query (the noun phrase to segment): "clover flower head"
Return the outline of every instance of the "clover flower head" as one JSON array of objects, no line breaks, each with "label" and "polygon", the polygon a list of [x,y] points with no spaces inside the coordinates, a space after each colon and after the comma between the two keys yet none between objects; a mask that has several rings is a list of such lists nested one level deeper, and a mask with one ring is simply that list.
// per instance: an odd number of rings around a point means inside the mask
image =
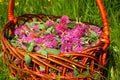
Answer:
[{"label": "clover flower head", "polygon": [[51,20],[47,20],[46,23],[46,25],[47,27],[53,25],[54,23],[55,22]]},{"label": "clover flower head", "polygon": [[58,23],[57,22],[55,29],[58,34],[61,34],[68,30],[68,29],[65,25]]},{"label": "clover flower head", "polygon": [[43,38],[36,38],[34,41],[35,44],[42,44],[43,42]]},{"label": "clover flower head", "polygon": [[55,39],[55,35],[51,33],[51,34],[46,35],[43,37],[43,41],[45,45],[49,48],[56,48],[58,43],[59,42]]},{"label": "clover flower head", "polygon": [[70,22],[69,17],[64,15],[64,16],[61,17],[60,22],[62,24],[68,24]]},{"label": "clover flower head", "polygon": [[38,25],[34,25],[33,28],[33,30],[37,31],[41,29],[40,28]]}]

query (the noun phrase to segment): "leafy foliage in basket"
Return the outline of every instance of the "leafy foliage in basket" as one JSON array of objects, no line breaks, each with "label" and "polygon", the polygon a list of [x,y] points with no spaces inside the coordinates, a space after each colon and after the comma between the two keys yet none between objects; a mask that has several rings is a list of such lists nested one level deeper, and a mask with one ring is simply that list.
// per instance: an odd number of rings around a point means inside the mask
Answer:
[{"label": "leafy foliage in basket", "polygon": [[[23,49],[28,52],[35,52],[42,55],[46,57],[49,55],[47,54],[52,54],[56,55],[60,54],[64,54],[68,52],[78,52],[78,53],[82,51],[83,50],[95,45],[98,41],[102,31],[101,30],[98,26],[92,25],[85,23],[83,23],[79,21],[71,21],[68,16],[64,15],[59,19],[54,20],[48,19],[49,20],[38,22],[34,17],[32,22],[27,22],[24,24],[15,27],[17,28],[14,31],[14,35],[15,35],[10,41],[11,44],[19,48]],[[75,76],[79,75],[79,71],[76,66],[72,65],[73,66],[75,70],[73,71],[69,71],[69,75],[74,76]],[[25,55],[25,60],[26,64],[31,64],[31,59],[29,55]],[[45,70],[42,66],[38,66],[40,67],[40,72],[43,73],[45,72]],[[49,72],[54,71],[51,67],[49,70]],[[81,61],[81,58],[79,58],[75,60],[77,61]],[[20,60],[16,59],[15,62],[19,63],[19,61]],[[58,67],[62,69],[62,67],[58,65]],[[60,75],[59,71],[58,73],[57,71],[58,75]],[[57,64],[52,64],[55,65]],[[69,55],[68,57],[70,57]]]}]

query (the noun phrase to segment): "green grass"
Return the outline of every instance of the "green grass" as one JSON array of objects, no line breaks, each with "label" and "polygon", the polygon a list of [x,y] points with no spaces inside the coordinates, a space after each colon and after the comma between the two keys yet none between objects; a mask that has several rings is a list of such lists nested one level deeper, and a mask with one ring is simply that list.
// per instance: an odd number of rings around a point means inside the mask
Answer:
[{"label": "green grass", "polygon": [[0,60],[0,80],[17,80],[17,78],[10,75],[9,76],[9,71],[7,66],[3,60]]},{"label": "green grass", "polygon": [[[45,0],[16,0],[15,12],[15,16],[18,16],[24,14],[30,13],[34,14],[41,13],[51,15],[61,16],[62,15],[67,15],[71,18],[75,18],[73,19],[80,18],[82,22],[83,21],[88,22],[102,26],[102,22],[100,16],[99,11],[95,2],[95,0],[49,0],[51,1]],[[120,78],[120,45],[120,32],[119,34],[120,26],[120,0],[103,0],[106,8],[107,10],[109,22],[110,28],[110,37],[111,41],[109,51],[109,56],[108,73],[108,79],[106,80],[119,80]],[[3,0],[3,2],[0,2],[0,30],[1,30],[4,24],[7,23],[7,8],[8,0]],[[5,64],[1,59],[0,62],[0,80],[14,80],[9,77],[8,72],[7,66]]]},{"label": "green grass", "polygon": [[9,75],[8,77],[8,71],[7,67],[1,59],[0,62],[0,79],[5,79],[3,80],[8,79]]}]

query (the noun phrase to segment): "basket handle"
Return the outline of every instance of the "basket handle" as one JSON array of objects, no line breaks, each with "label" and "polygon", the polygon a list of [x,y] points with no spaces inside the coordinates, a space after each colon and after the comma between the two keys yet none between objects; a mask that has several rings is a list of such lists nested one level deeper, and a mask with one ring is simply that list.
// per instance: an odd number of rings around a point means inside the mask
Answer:
[{"label": "basket handle", "polygon": [[14,12],[15,0],[9,0],[8,11],[8,21],[14,21],[15,24],[17,21],[16,17],[14,16]]},{"label": "basket handle", "polygon": [[[105,43],[104,47],[102,48],[105,49],[108,47],[110,41],[109,40],[109,28],[107,15],[104,5],[102,1],[103,0],[96,0],[97,5],[99,9],[101,16],[103,25],[103,29],[102,38],[100,40]],[[15,0],[9,0],[8,13],[8,21],[14,21],[15,24],[17,21],[16,17],[14,15],[14,10]]]}]

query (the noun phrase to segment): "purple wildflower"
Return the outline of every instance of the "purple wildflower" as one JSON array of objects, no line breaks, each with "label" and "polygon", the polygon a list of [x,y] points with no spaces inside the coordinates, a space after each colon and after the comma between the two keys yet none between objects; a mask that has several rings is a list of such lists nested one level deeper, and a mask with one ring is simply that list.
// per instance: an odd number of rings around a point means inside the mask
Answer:
[{"label": "purple wildflower", "polygon": [[33,31],[34,32],[29,32],[27,36],[32,38],[35,39],[33,38],[38,38],[39,36],[39,34],[37,32]]},{"label": "purple wildflower", "polygon": [[75,52],[80,52],[85,49],[83,46],[78,44],[73,50]]},{"label": "purple wildflower", "polygon": [[55,29],[56,31],[59,35],[66,31],[68,31],[68,29],[65,25],[57,23]]},{"label": "purple wildflower", "polygon": [[85,28],[81,26],[77,26],[79,27],[76,27],[70,30],[66,31],[65,31],[59,36],[63,38],[61,39],[68,40],[74,40],[71,38],[75,38],[79,39],[83,36]]},{"label": "purple wildflower", "polygon": [[25,36],[25,34],[23,30],[22,30],[20,26],[19,28],[17,28],[14,32],[15,35],[18,35],[19,38],[21,38]]},{"label": "purple wildflower", "polygon": [[72,44],[67,42],[68,41],[64,42],[61,46],[60,51],[61,53],[70,52],[72,51]]},{"label": "purple wildflower", "polygon": [[24,37],[25,37],[25,33],[19,33],[18,36],[20,39]]},{"label": "purple wildflower", "polygon": [[60,24],[68,24],[70,21],[68,16],[62,16],[60,20]]},{"label": "purple wildflower", "polygon": [[37,37],[38,39],[39,34],[38,36],[38,33],[34,32],[29,32],[28,35],[23,37],[22,39],[24,43],[31,43],[33,39],[34,41]]},{"label": "purple wildflower", "polygon": [[26,50],[27,50],[27,47],[23,44],[19,45],[22,46],[20,47]]},{"label": "purple wildflower", "polygon": [[23,39],[17,39],[16,42],[17,43],[21,46],[20,47],[26,50],[27,48],[23,43]]},{"label": "purple wildflower", "polygon": [[33,38],[29,36],[26,36],[22,38],[23,42],[26,43],[31,43],[33,39]]},{"label": "purple wildflower", "polygon": [[41,49],[38,45],[37,47],[34,48],[35,51],[37,51]]},{"label": "purple wildflower", "polygon": [[63,70],[63,67],[61,66],[58,68],[61,70]]},{"label": "purple wildflower", "polygon": [[55,35],[51,33],[52,34],[45,35],[43,39],[43,43],[47,46],[45,47],[52,48],[56,48],[58,43],[59,42],[55,39]]},{"label": "purple wildflower", "polygon": [[73,36],[77,38],[81,38],[82,37],[84,32],[84,28],[80,26],[77,27],[72,29],[70,32]]},{"label": "purple wildflower", "polygon": [[26,26],[28,25],[21,25],[23,26],[19,26],[16,30],[15,28],[14,34],[17,35],[18,35],[19,38],[21,38],[25,36],[27,30],[29,32],[30,29]]},{"label": "purple wildflower", "polygon": [[14,34],[17,35],[21,32],[21,28],[19,27],[15,29]]},{"label": "purple wildflower", "polygon": [[51,20],[47,20],[49,21],[46,21],[46,25],[47,27],[53,25],[54,23],[55,22]]},{"label": "purple wildflower", "polygon": [[40,73],[45,73],[45,70],[39,70]]},{"label": "purple wildflower", "polygon": [[25,31],[29,31],[31,29],[25,24],[21,26],[21,29]]},{"label": "purple wildflower", "polygon": [[73,71],[70,71],[65,74],[71,78],[73,78]]},{"label": "purple wildflower", "polygon": [[71,31],[66,31],[64,32],[60,35],[62,42],[67,41],[69,41],[72,37],[73,39],[73,35],[69,32]]},{"label": "purple wildflower", "polygon": [[33,30],[38,31],[40,29],[38,25],[34,25],[33,28]]},{"label": "purple wildflower", "polygon": [[34,40],[35,44],[42,44],[43,39],[41,38],[37,38]]},{"label": "purple wildflower", "polygon": [[81,52],[79,51],[83,50],[82,44],[84,44],[84,41],[80,40],[80,37],[82,37],[81,33],[79,37],[79,34],[75,34],[77,35],[73,34],[74,32],[73,33],[70,29],[70,31],[64,33],[61,37],[62,42],[61,43],[61,51],[62,53],[67,52],[73,51],[77,52]]},{"label": "purple wildflower", "polygon": [[18,58],[17,58],[13,61],[17,64],[20,64],[21,62],[22,61]]}]

